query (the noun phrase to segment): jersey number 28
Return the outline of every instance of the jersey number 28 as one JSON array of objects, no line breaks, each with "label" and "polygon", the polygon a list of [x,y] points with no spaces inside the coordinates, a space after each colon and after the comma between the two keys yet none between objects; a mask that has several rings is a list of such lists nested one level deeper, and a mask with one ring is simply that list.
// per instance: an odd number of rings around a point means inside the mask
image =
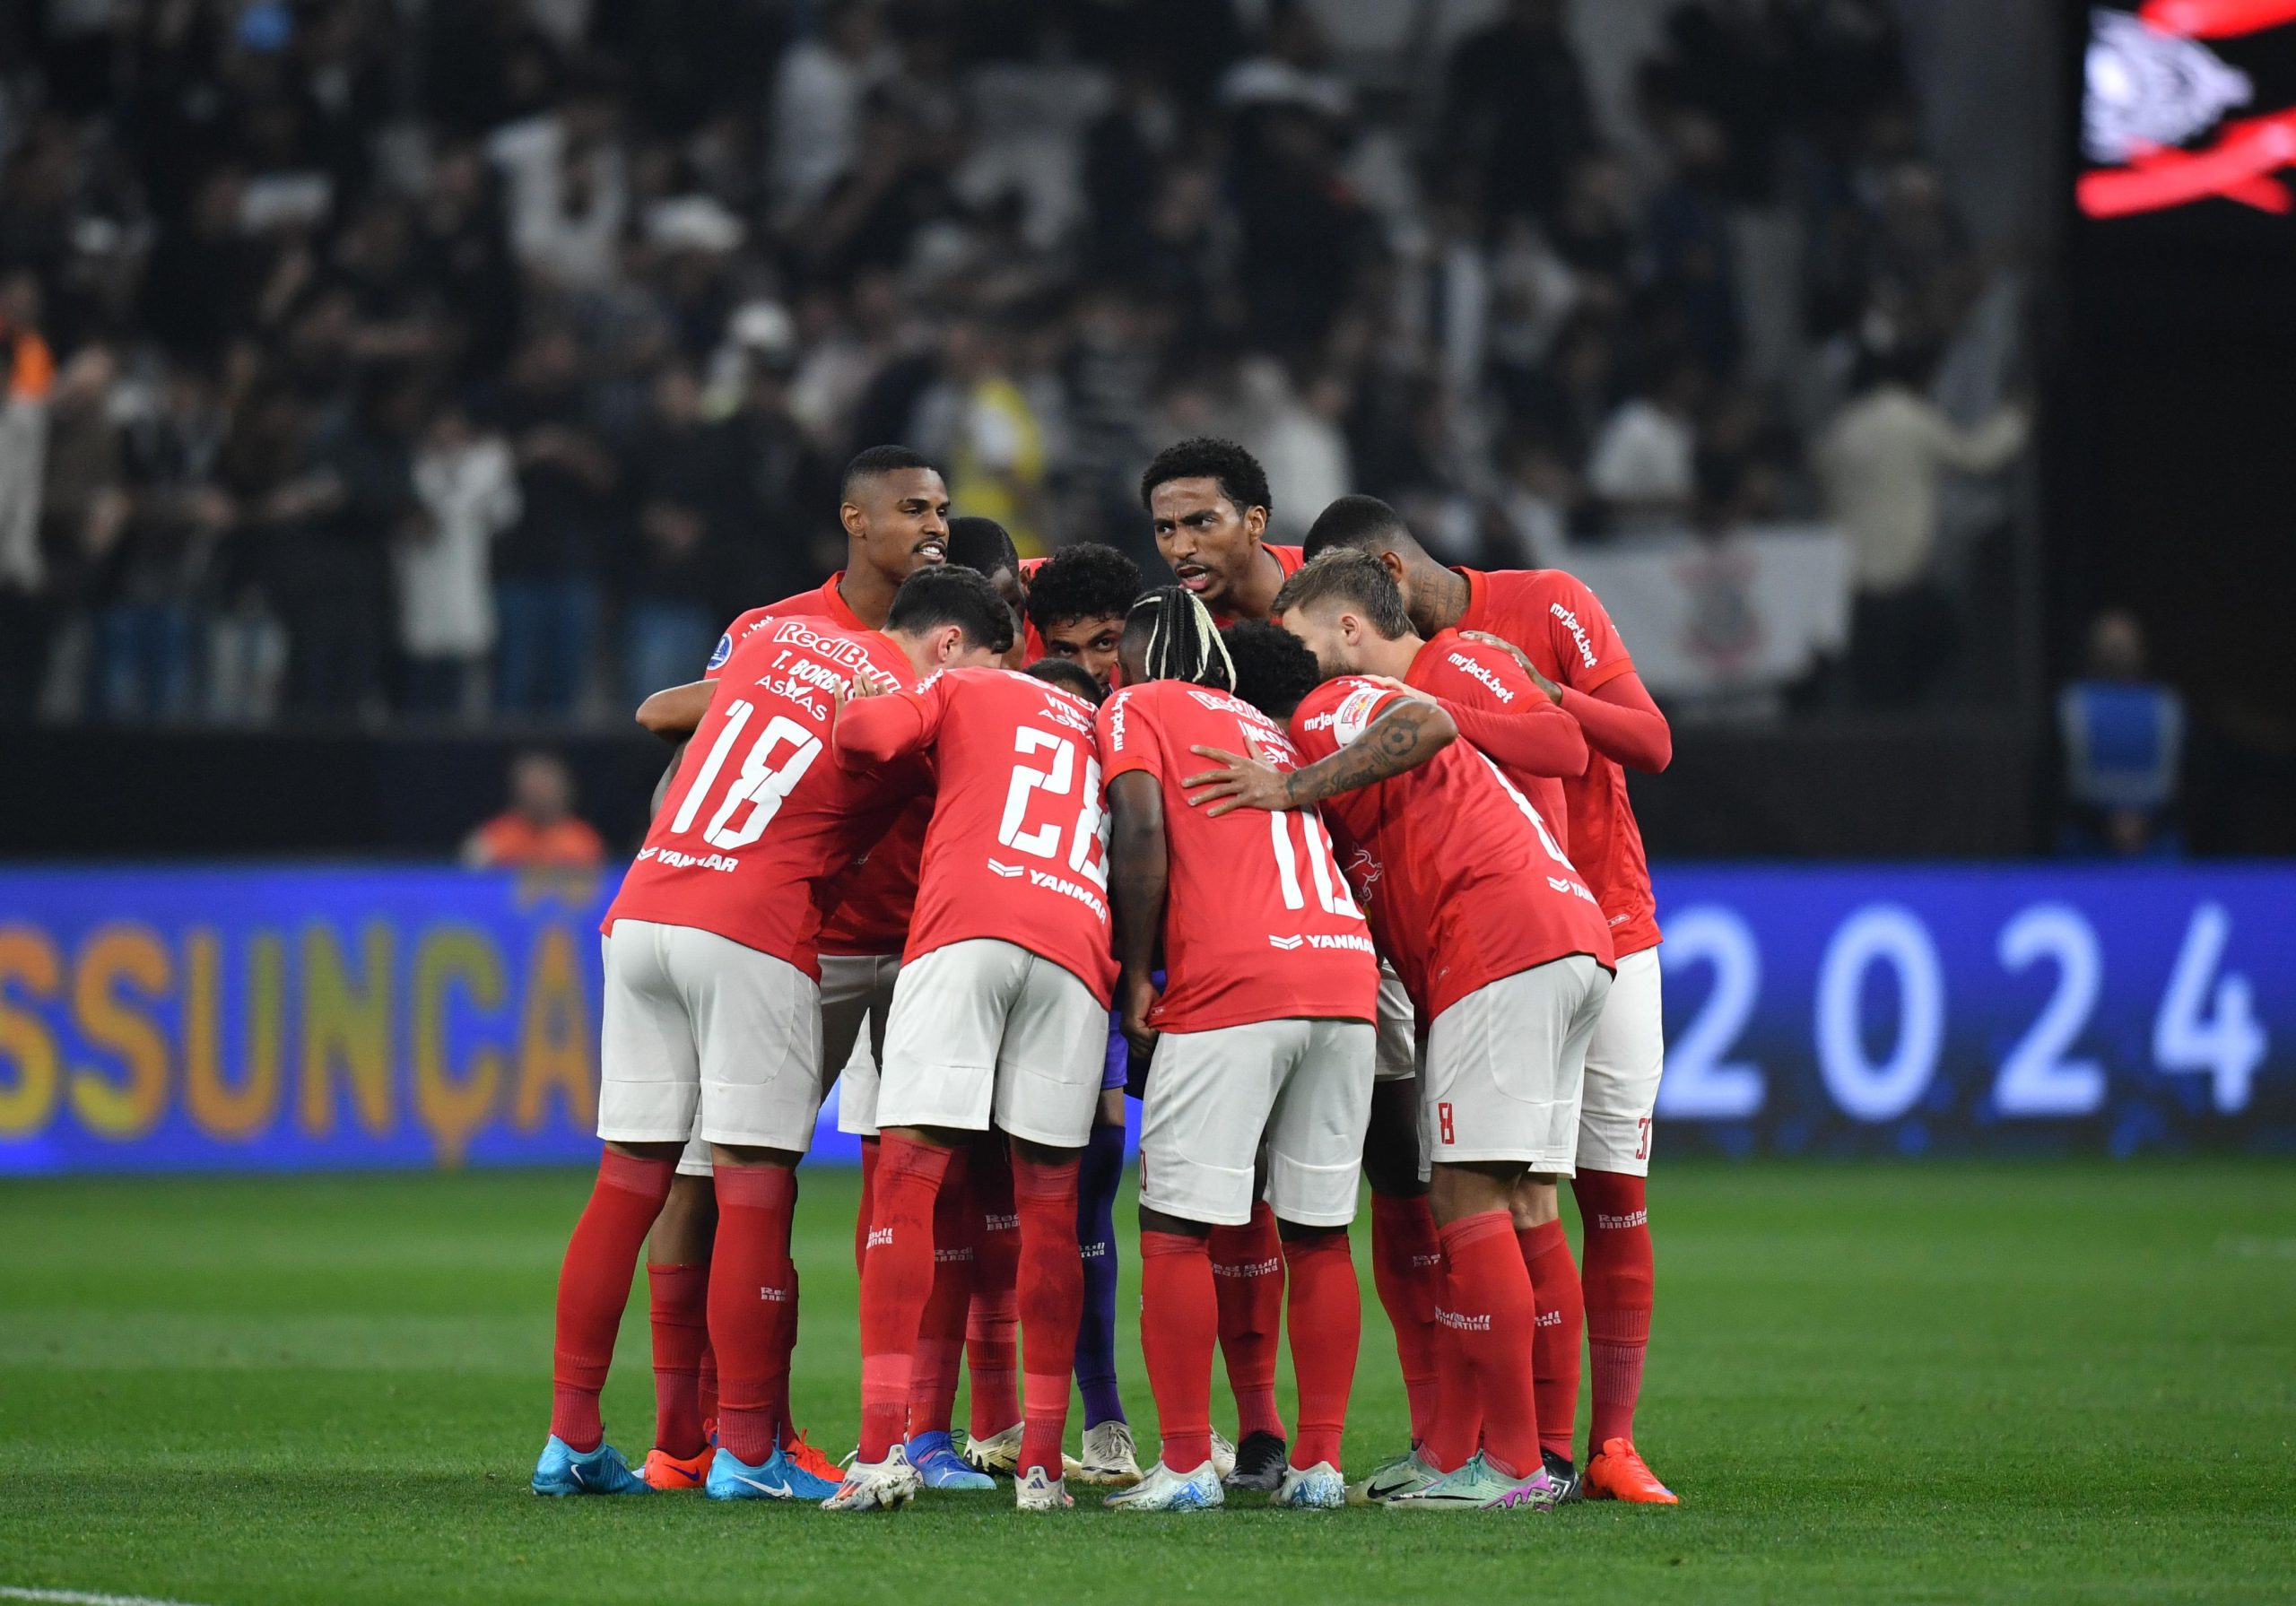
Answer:
[{"label": "jersey number 28", "polygon": [[1032,795],[1040,791],[1048,801],[1064,801],[1074,795],[1080,773],[1083,786],[1065,856],[1067,867],[1106,890],[1105,846],[1108,825],[1100,803],[1100,768],[1097,757],[1079,758],[1077,744],[1058,733],[1025,725],[1015,731],[1016,760],[1012,773],[998,834],[1000,845],[1042,859],[1059,860],[1063,829],[1056,820],[1023,829]]}]

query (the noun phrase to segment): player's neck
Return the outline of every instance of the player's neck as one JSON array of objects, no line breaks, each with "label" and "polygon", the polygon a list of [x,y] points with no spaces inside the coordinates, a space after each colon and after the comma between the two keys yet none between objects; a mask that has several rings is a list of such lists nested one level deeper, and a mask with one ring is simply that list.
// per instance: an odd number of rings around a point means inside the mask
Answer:
[{"label": "player's neck", "polygon": [[1457,571],[1431,562],[1412,577],[1414,601],[1419,603],[1416,621],[1429,636],[1456,626],[1465,612],[1472,595],[1467,578]]},{"label": "player's neck", "polygon": [[874,629],[883,630],[898,585],[874,569],[850,560],[837,586],[838,594],[846,605],[865,626]]},{"label": "player's neck", "polygon": [[1390,639],[1371,638],[1366,641],[1361,655],[1363,673],[1383,676],[1398,681],[1405,680],[1425,642],[1417,633],[1407,632],[1402,636]]},{"label": "player's neck", "polygon": [[1286,578],[1281,561],[1262,544],[1254,549],[1254,560],[1248,573],[1234,588],[1233,605],[1227,611],[1239,618],[1262,621],[1267,619]]}]

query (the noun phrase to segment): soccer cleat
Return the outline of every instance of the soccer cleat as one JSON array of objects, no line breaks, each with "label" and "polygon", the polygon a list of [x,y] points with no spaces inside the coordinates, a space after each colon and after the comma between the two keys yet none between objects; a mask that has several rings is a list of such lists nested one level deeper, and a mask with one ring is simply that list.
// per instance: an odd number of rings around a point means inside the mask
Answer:
[{"label": "soccer cleat", "polygon": [[908,1441],[903,1453],[926,1489],[979,1491],[995,1488],[995,1478],[969,1465],[954,1450],[951,1435],[944,1430],[916,1436]]},{"label": "soccer cleat", "polygon": [[1578,1503],[1583,1499],[1584,1474],[1570,1459],[1552,1451],[1542,1450],[1544,1469],[1558,1491],[1554,1505]]},{"label": "soccer cleat", "polygon": [[1387,1510],[1418,1512],[1505,1510],[1543,1512],[1552,1507],[1558,1491],[1544,1468],[1524,1480],[1504,1478],[1480,1451],[1457,1470],[1423,1489],[1387,1501]]},{"label": "soccer cleat", "polygon": [[720,1500],[765,1499],[820,1500],[835,1492],[837,1480],[822,1479],[793,1463],[778,1446],[764,1463],[751,1467],[720,1445],[711,1464],[703,1491],[709,1498]]},{"label": "soccer cleat", "polygon": [[1044,1511],[1070,1509],[1074,1505],[1073,1498],[1066,1490],[1065,1480],[1048,1477],[1042,1466],[1031,1466],[1024,1476],[1015,1480],[1016,1508],[1021,1511]]},{"label": "soccer cleat", "polygon": [[842,1466],[821,1450],[810,1445],[803,1430],[798,1430],[794,1440],[780,1445],[780,1452],[792,1466],[821,1480],[824,1485],[834,1486],[842,1480]]},{"label": "soccer cleat", "polygon": [[1234,1471],[1238,1454],[1237,1447],[1215,1430],[1210,1434],[1211,1463],[1216,1474],[1223,1482]]},{"label": "soccer cleat", "polygon": [[1083,1436],[1082,1454],[1070,1475],[1085,1484],[1107,1487],[1129,1487],[1139,1482],[1142,1473],[1136,1459],[1135,1441],[1127,1422],[1112,1420],[1086,1428]]},{"label": "soccer cleat", "polygon": [[1287,1464],[1288,1448],[1284,1438],[1263,1430],[1247,1434],[1235,1449],[1233,1469],[1222,1476],[1223,1485],[1233,1489],[1248,1489],[1274,1494],[1281,1484]]},{"label": "soccer cleat", "polygon": [[911,1502],[922,1486],[917,1471],[908,1463],[902,1447],[895,1445],[883,1463],[866,1463],[857,1461],[846,1471],[843,1481],[821,1505],[827,1511],[897,1510]]},{"label": "soccer cleat", "polygon": [[640,1474],[647,1484],[657,1491],[668,1492],[700,1489],[706,1480],[714,1456],[714,1448],[706,1446],[691,1457],[678,1458],[659,1448],[649,1450]]},{"label": "soccer cleat", "polygon": [[1176,1512],[1213,1510],[1224,1505],[1224,1490],[1214,1463],[1209,1460],[1185,1476],[1170,1471],[1161,1461],[1149,1467],[1138,1484],[1106,1497],[1104,1504],[1110,1509],[1145,1512]]},{"label": "soccer cleat", "polygon": [[1584,1473],[1585,1497],[1591,1499],[1613,1499],[1642,1504],[1679,1504],[1678,1497],[1656,1478],[1631,1442],[1620,1437],[1607,1439],[1588,1460]]},{"label": "soccer cleat", "polygon": [[603,1441],[590,1452],[578,1452],[554,1434],[548,1438],[530,1483],[535,1493],[548,1497],[640,1495],[653,1492],[646,1480],[630,1468],[619,1452]]},{"label": "soccer cleat", "polygon": [[1023,1434],[1023,1424],[1016,1423],[1006,1428],[987,1437],[970,1437],[961,1457],[978,1472],[1010,1477],[1016,1474],[1018,1459]]},{"label": "soccer cleat", "polygon": [[1326,1461],[1304,1470],[1287,1467],[1271,1502],[1274,1506],[1296,1509],[1336,1509],[1347,1503],[1347,1487],[1340,1471]]},{"label": "soccer cleat", "polygon": [[1349,1505],[1379,1505],[1426,1489],[1442,1479],[1445,1474],[1421,1457],[1417,1446],[1377,1466],[1369,1477],[1346,1491]]}]

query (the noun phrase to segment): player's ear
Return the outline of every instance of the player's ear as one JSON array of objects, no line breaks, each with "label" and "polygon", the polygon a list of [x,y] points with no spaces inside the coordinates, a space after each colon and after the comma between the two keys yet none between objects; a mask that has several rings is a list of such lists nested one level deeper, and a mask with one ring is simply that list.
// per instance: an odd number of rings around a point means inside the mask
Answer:
[{"label": "player's ear", "polygon": [[1256,506],[1245,511],[1244,523],[1248,534],[1254,540],[1259,540],[1264,536],[1268,518],[1268,510],[1264,507]]},{"label": "player's ear", "polygon": [[848,500],[840,504],[839,514],[841,525],[848,536],[858,537],[865,534],[865,515],[863,509],[857,503]]}]

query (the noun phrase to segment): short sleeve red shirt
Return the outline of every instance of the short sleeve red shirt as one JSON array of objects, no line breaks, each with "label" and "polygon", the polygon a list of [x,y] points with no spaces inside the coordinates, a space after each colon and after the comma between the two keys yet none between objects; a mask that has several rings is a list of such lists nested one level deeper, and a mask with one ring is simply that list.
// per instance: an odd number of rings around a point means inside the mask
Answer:
[{"label": "short sleeve red shirt", "polygon": [[818,977],[818,937],[837,878],[881,838],[922,780],[913,769],[862,778],[845,773],[827,753],[832,690],[863,668],[905,683],[914,673],[905,655],[884,636],[826,629],[818,619],[752,619],[720,667],[718,689],[686,749],[662,808],[605,917],[606,930],[623,918],[701,928],[777,957]]},{"label": "short sleeve red shirt", "polygon": [[[863,859],[840,876],[831,889],[831,908],[819,937],[821,951],[837,955],[882,956],[901,952],[906,940],[914,902],[925,833],[933,806],[927,794],[912,803]],[[767,616],[823,619],[848,631],[861,633],[871,629],[848,608],[839,588],[845,573],[839,569],[821,586],[740,615],[722,637],[706,673],[711,679],[753,622]],[[914,675],[905,662],[899,678],[906,682]]]},{"label": "short sleeve red shirt", "polygon": [[[1456,629],[1445,629],[1428,640],[1414,658],[1405,677],[1407,684],[1462,706],[1500,713],[1518,713],[1544,696],[1517,662],[1503,650],[1464,639]],[[1534,806],[1552,838],[1568,853],[1566,801],[1561,777],[1535,777],[1509,770],[1509,777]],[[1550,717],[1569,717],[1551,709]]]},{"label": "short sleeve red shirt", "polygon": [[1299,757],[1288,735],[1253,707],[1224,692],[1170,680],[1120,690],[1099,711],[1100,751],[1107,782],[1136,770],[1160,784],[1170,858],[1163,935],[1167,981],[1149,1021],[1160,1029],[1187,1033],[1283,1019],[1375,1020],[1377,959],[1368,927],[1338,867],[1331,841],[1316,810],[1278,812],[1242,810],[1214,819],[1189,806],[1180,781],[1209,766],[1190,750],[1196,744],[1242,752],[1254,744],[1282,769],[1297,768]]},{"label": "short sleeve red shirt", "polygon": [[1060,965],[1085,982],[1104,1006],[1112,997],[1115,975],[1107,890],[1106,837],[1094,716],[1091,704],[1031,676],[999,669],[959,669],[936,674],[917,689],[850,705],[846,716],[879,725],[866,740],[876,746],[882,732],[894,754],[930,760],[937,783],[905,959],[965,940],[991,939],[1011,942]]},{"label": "short sleeve red shirt", "polygon": [[[1561,569],[1484,572],[1462,569],[1470,600],[1456,628],[1496,635],[1518,647],[1549,679],[1588,694],[1633,668],[1631,660],[1604,606],[1586,585]],[[1598,752],[1590,752],[1586,773],[1562,781],[1570,854],[1600,900],[1619,954],[1631,953],[1655,945],[1661,940],[1644,848],[1620,763]]]},{"label": "short sleeve red shirt", "polygon": [[[1573,953],[1589,954],[1607,967],[1615,961],[1600,908],[1559,846],[1548,841],[1531,805],[1491,760],[1470,744],[1457,742],[1415,769],[1332,799],[1323,806],[1350,877],[1380,947],[1400,975],[1422,1021],[1431,1021],[1461,999],[1494,981]],[[1353,742],[1399,694],[1352,676],[1320,685],[1295,711],[1290,725],[1302,761],[1311,763]]]}]

